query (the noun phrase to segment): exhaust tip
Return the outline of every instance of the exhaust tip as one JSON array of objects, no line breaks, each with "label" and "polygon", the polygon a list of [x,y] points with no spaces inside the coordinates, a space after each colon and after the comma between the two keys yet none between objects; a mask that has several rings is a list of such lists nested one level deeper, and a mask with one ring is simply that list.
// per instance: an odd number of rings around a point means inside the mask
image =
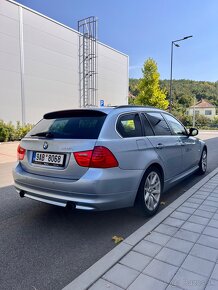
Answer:
[{"label": "exhaust tip", "polygon": [[19,194],[22,199],[25,195],[25,192],[21,190]]}]

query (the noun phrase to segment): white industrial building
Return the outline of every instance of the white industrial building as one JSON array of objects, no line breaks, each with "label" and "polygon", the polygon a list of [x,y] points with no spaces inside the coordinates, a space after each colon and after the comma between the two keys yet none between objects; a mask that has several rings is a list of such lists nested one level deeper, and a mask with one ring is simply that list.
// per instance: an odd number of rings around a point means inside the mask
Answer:
[{"label": "white industrial building", "polygon": [[[77,31],[47,17],[20,4],[10,0],[0,0],[0,119],[13,122],[20,121],[28,123],[35,123],[41,118],[44,113],[55,110],[81,107],[80,97],[79,56],[79,39],[80,35]],[[105,106],[110,105],[123,105],[128,103],[128,56],[97,41],[97,86],[96,105],[99,106],[102,99]]]}]

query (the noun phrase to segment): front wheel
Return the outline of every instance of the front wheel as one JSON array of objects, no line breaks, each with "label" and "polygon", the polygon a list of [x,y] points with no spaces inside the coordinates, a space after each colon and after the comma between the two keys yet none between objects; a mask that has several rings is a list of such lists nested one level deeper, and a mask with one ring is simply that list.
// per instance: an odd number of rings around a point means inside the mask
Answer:
[{"label": "front wheel", "polygon": [[153,216],[157,211],[160,204],[160,199],[162,191],[162,187],[163,182],[162,177],[160,172],[157,168],[153,167],[149,169],[148,169],[143,178],[140,185],[138,192],[136,201],[136,205],[145,216]]},{"label": "front wheel", "polygon": [[205,174],[205,173],[207,169],[207,151],[204,147],[199,164],[199,168],[198,173],[201,174]]}]

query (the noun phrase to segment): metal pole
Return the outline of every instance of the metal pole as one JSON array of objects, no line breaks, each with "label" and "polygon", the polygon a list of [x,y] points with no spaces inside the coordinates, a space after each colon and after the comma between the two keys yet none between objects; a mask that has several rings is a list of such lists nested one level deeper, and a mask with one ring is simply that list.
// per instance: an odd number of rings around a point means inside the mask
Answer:
[{"label": "metal pole", "polygon": [[169,97],[170,101],[169,108],[169,112],[173,111],[172,110],[172,76],[173,60],[173,40],[171,43],[171,64],[170,79],[170,99]]},{"label": "metal pole", "polygon": [[175,40],[171,42],[171,65],[170,80],[170,103],[169,110],[171,113],[172,109],[172,77],[173,61],[173,47],[174,45],[178,47],[180,46],[178,44],[174,44],[176,43],[187,39],[193,37],[192,35],[188,36],[187,36],[181,39]]},{"label": "metal pole", "polygon": [[193,114],[193,127],[195,127],[195,110],[196,100],[194,96],[194,101]]}]

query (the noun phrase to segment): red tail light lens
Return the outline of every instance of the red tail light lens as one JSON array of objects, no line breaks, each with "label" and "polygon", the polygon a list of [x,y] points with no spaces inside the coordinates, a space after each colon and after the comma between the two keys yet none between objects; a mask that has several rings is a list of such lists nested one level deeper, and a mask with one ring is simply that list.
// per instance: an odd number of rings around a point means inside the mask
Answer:
[{"label": "red tail light lens", "polygon": [[92,154],[92,150],[88,150],[90,151],[75,152],[74,155],[75,159],[78,164],[79,165],[83,167],[89,167]]},{"label": "red tail light lens", "polygon": [[96,146],[94,148],[90,164],[90,167],[97,168],[107,168],[116,167],[118,166],[118,162],[113,154],[108,148],[101,146]]},{"label": "red tail light lens", "polygon": [[23,160],[25,155],[26,150],[19,145],[18,144],[17,153],[17,160]]},{"label": "red tail light lens", "polygon": [[108,148],[101,146],[95,146],[93,150],[78,152],[74,153],[74,156],[78,164],[79,165],[84,167],[99,168],[107,168],[118,167],[118,162],[113,154]]}]

